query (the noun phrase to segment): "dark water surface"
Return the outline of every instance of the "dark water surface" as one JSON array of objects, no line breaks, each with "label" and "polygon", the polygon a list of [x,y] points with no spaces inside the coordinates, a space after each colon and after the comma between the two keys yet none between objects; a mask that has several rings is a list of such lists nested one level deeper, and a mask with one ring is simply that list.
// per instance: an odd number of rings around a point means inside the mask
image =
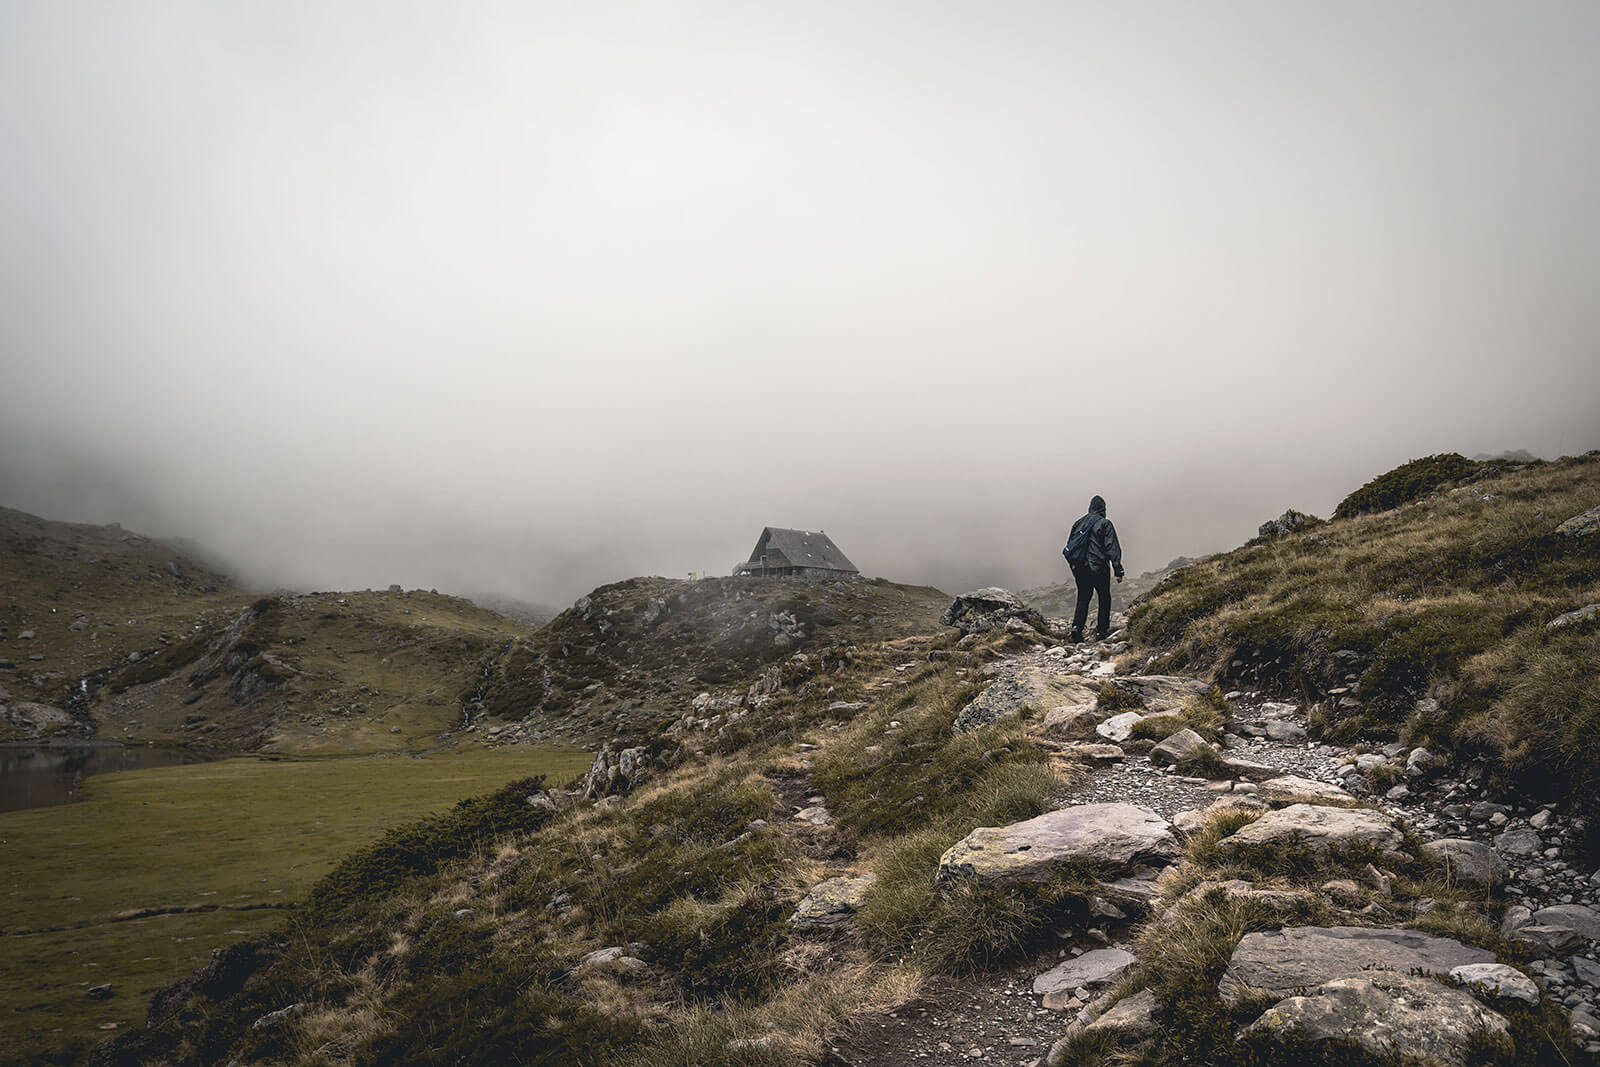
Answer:
[{"label": "dark water surface", "polygon": [[0,745],[0,813],[68,803],[79,800],[82,778],[90,775],[205,762],[224,757],[226,753],[210,753],[168,748],[128,747],[112,744],[94,745]]}]

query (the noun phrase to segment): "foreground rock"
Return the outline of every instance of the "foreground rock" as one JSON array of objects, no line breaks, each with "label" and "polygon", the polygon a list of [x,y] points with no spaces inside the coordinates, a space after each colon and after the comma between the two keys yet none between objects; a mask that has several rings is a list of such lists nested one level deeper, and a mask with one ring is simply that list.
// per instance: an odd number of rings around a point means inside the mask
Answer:
[{"label": "foreground rock", "polygon": [[1507,871],[1503,861],[1495,850],[1481,843],[1465,839],[1445,838],[1424,843],[1421,850],[1424,855],[1445,867],[1448,875],[1455,881],[1481,890],[1492,891],[1504,884]]},{"label": "foreground rock", "polygon": [[1006,628],[1008,621],[1017,620],[1036,630],[1045,631],[1046,625],[1043,616],[1008,590],[998,587],[989,587],[957,596],[940,617],[942,625],[956,628],[965,635]]},{"label": "foreground rock", "polygon": [[1532,914],[1533,923],[1573,930],[1587,940],[1600,940],[1600,910],[1580,904],[1561,904],[1540,909]]},{"label": "foreground rock", "polygon": [[800,901],[789,921],[794,928],[805,930],[828,929],[838,926],[854,915],[876,878],[871,874],[859,877],[841,876],[820,882]]},{"label": "foreground rock", "polygon": [[1024,881],[1047,881],[1072,868],[1091,868],[1102,874],[1120,874],[1145,865],[1167,866],[1178,854],[1178,845],[1167,822],[1149,810],[1126,803],[1103,803],[1072,806],[1001,828],[979,828],[945,852],[940,861],[938,875],[941,881],[964,877],[993,882]]},{"label": "foreground rock", "polygon": [[608,743],[602,745],[582,783],[582,791],[586,798],[598,798],[630,791],[646,777],[646,751],[642,746],[617,750]]},{"label": "foreground rock", "polygon": [[1404,839],[1391,818],[1378,812],[1365,809],[1337,808],[1299,803],[1264,815],[1218,843],[1218,849],[1225,854],[1261,847],[1304,847],[1321,852],[1356,846],[1369,847],[1381,851],[1399,848]]},{"label": "foreground rock", "polygon": [[1192,729],[1185,728],[1167,737],[1152,749],[1148,757],[1153,764],[1159,765],[1166,764],[1176,766],[1209,754],[1212,758],[1219,758],[1215,748],[1205,741],[1203,737]]},{"label": "foreground rock", "polygon": [[1519,1001],[1529,1005],[1538,1005],[1540,998],[1539,989],[1533,981],[1520,971],[1507,965],[1495,963],[1491,964],[1468,964],[1451,969],[1449,977],[1493,998]]},{"label": "foreground rock", "polygon": [[1020,713],[1026,708],[1044,709],[1068,705],[1075,705],[1092,698],[1094,690],[1080,679],[1027,669],[1014,677],[998,679],[966,705],[957,716],[953,728],[958,733],[970,731]]},{"label": "foreground rock", "polygon": [[1288,998],[1269,1009],[1243,1033],[1277,1043],[1289,1039],[1321,1044],[1350,1045],[1376,1056],[1406,1056],[1466,1067],[1487,1038],[1509,1049],[1509,1023],[1468,994],[1430,978],[1389,971],[1372,971],[1324,983],[1308,995]]},{"label": "foreground rock", "polygon": [[1137,962],[1131,953],[1119,948],[1106,948],[1089,951],[1079,957],[1067,960],[1035,978],[1032,988],[1035,995],[1043,997],[1044,1007],[1053,1010],[1061,1010],[1071,1003],[1079,990],[1108,983],[1117,979]]},{"label": "foreground rock", "polygon": [[1311,800],[1348,802],[1354,800],[1349,793],[1339,786],[1295,775],[1286,775],[1268,779],[1260,783],[1257,795],[1268,802],[1281,803]]},{"label": "foreground rock", "polygon": [[1286,927],[1280,930],[1246,934],[1240,941],[1218,986],[1219,995],[1231,1004],[1251,994],[1286,994],[1374,968],[1405,972],[1414,970],[1443,975],[1462,965],[1496,962],[1493,953],[1452,940],[1409,930],[1360,927]]},{"label": "foreground rock", "polygon": [[1558,525],[1555,531],[1557,535],[1576,538],[1591,536],[1600,532],[1600,508],[1596,508],[1572,517]]}]

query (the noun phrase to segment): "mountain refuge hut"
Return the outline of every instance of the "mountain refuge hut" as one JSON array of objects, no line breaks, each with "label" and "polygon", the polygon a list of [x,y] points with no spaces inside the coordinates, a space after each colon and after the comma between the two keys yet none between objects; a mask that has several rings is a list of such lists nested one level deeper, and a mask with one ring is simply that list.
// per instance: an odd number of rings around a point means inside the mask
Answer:
[{"label": "mountain refuge hut", "polygon": [[821,579],[859,576],[859,571],[824,532],[765,527],[762,532],[749,560],[736,566],[733,573],[737,576],[790,577]]}]

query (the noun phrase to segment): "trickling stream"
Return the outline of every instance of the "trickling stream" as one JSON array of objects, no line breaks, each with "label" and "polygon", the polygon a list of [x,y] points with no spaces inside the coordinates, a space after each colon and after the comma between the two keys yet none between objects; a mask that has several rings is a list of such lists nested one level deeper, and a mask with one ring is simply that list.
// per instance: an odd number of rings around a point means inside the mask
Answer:
[{"label": "trickling stream", "polygon": [[478,684],[470,696],[462,702],[462,721],[459,729],[465,730],[471,726],[473,715],[482,711],[482,703],[489,687],[493,681],[496,667],[514,645],[514,639],[507,639],[494,655],[485,661]]}]

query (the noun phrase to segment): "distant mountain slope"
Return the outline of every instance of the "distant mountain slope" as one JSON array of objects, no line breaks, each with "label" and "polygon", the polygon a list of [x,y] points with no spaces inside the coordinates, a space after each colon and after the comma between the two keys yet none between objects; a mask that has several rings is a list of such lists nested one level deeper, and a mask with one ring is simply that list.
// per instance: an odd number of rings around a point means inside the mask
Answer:
[{"label": "distant mountain slope", "polygon": [[[250,602],[247,595],[223,577],[162,543],[115,526],[92,526],[53,521],[0,507],[0,684],[15,702],[35,701],[80,711],[85,699],[78,680],[190,633],[198,619],[227,619]],[[0,718],[0,738],[23,733]]]},{"label": "distant mountain slope", "polygon": [[939,630],[938,618],[951,599],[937,589],[855,579],[816,581],[746,577],[694,579],[638,578],[601,587],[517,645],[495,665],[482,697],[484,711],[505,721],[527,720],[537,735],[588,740],[650,733],[681,716],[696,692],[755,681],[767,667],[793,655]]},{"label": "distant mountain slope", "polygon": [[[419,591],[292,594],[258,597],[163,542],[111,526],[73,525],[0,508],[0,740],[21,740],[48,734],[142,742],[201,743],[225,748],[307,753],[373,752],[437,747],[441,734],[460,728],[486,661],[531,627],[458,598]],[[58,710],[45,716],[21,706],[34,703]]]}]

